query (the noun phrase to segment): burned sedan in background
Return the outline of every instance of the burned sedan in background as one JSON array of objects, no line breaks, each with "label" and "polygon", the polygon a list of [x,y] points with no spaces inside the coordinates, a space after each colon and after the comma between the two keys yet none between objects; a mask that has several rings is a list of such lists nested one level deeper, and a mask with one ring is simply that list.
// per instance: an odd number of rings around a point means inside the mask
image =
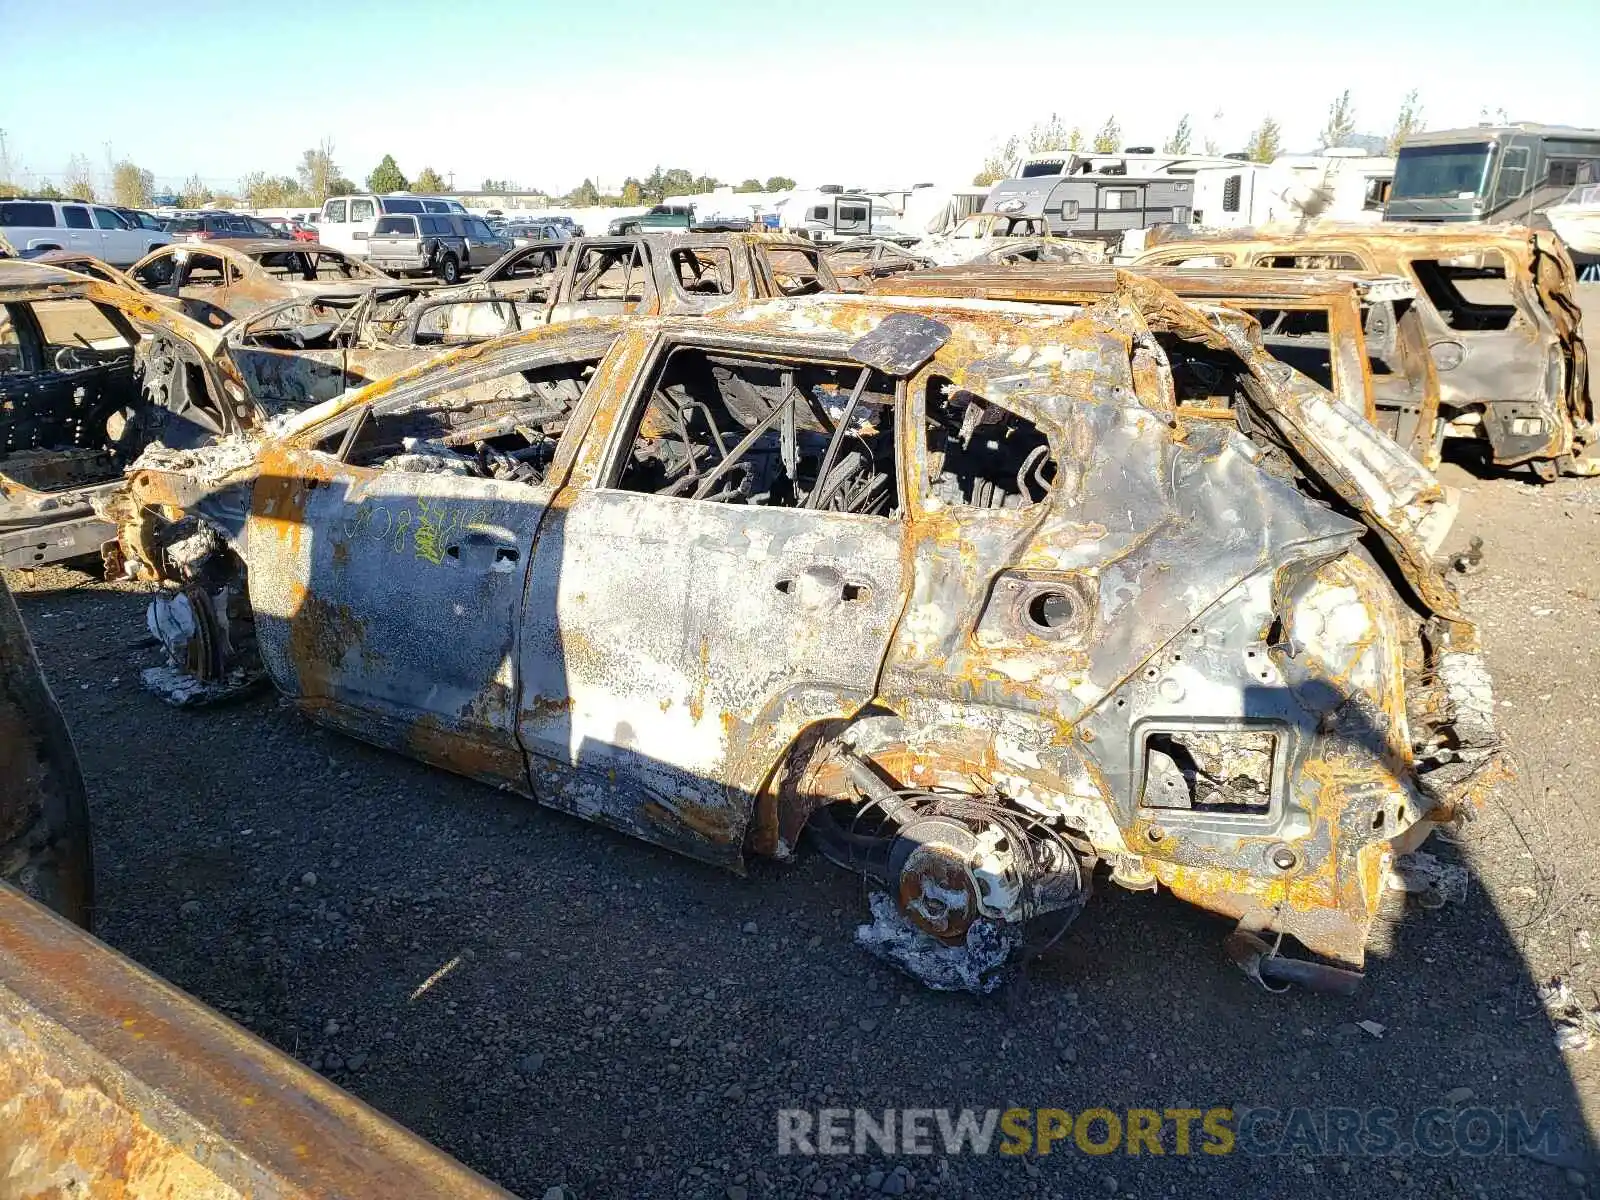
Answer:
[{"label": "burned sedan in background", "polygon": [[[1476,801],[1497,775],[1498,747],[1477,633],[1426,550],[1448,507],[1433,477],[1355,412],[1264,354],[1255,321],[1123,274],[1115,291],[1084,307],[932,298],[822,296],[770,301],[711,316],[560,325],[458,351],[301,416],[247,468],[199,480],[193,471],[137,471],[117,505],[128,572],[167,583],[153,615],[173,662],[214,686],[244,658],[318,722],[736,871],[750,854],[790,858],[808,827],[826,854],[874,881],[862,945],[937,987],[992,990],[1034,930],[1047,938],[1080,912],[1097,878],[1175,895],[1240,923],[1233,936],[1256,975],[1352,986],[1391,858]],[[1288,934],[1328,963],[1292,959],[1262,939]]]},{"label": "burned sedan in background", "polygon": [[704,314],[763,298],[837,290],[838,285],[818,247],[797,240],[764,235],[696,233],[584,239],[569,243],[556,271],[536,269],[537,252],[527,248],[507,255],[472,283],[446,288],[395,282],[352,294],[325,295],[273,305],[235,324],[226,333],[227,354],[257,399],[271,406],[317,403],[419,363],[447,348],[467,345],[526,329],[585,318]]},{"label": "burned sedan in background", "polygon": [[259,414],[238,381],[216,359],[218,335],[153,301],[153,297],[35,261],[0,261],[0,567],[21,568],[96,556],[116,530],[95,514],[95,501],[120,486],[123,470],[154,442],[177,448],[201,446],[254,424]]},{"label": "burned sedan in background", "polygon": [[159,248],[129,268],[128,273],[136,283],[195,320],[216,328],[275,302],[324,296],[357,295],[375,286],[396,282],[384,273],[331,247],[285,239],[258,241],[241,239],[175,244]]}]

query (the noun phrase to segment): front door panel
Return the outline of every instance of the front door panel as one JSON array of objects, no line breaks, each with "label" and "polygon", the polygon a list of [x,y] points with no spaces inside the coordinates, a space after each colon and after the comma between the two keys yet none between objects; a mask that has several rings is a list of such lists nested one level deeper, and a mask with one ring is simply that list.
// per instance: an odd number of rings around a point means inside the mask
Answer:
[{"label": "front door panel", "polygon": [[543,488],[468,477],[353,468],[309,451],[269,451],[255,492],[247,543],[251,600],[264,663],[280,687],[317,718],[366,739],[483,780],[526,790],[525,765],[514,736],[518,688],[517,621],[533,539],[549,493]]}]

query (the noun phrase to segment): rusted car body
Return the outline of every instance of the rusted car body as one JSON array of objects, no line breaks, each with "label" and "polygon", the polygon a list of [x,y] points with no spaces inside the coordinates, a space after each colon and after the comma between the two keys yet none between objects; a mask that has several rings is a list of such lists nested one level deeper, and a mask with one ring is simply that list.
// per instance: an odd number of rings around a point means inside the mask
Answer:
[{"label": "rusted car body", "polygon": [[50,250],[30,257],[29,261],[37,262],[86,275],[104,282],[136,291],[144,290],[128,274],[96,257],[88,254],[65,250]]},{"label": "rusted car body", "polygon": [[1491,698],[1475,631],[1426,549],[1449,506],[1433,477],[1356,412],[1266,355],[1253,320],[1123,273],[1115,292],[1086,307],[940,298],[818,296],[761,303],[716,316],[570,323],[458,351],[302,415],[246,469],[201,482],[185,471],[139,470],[118,510],[128,571],[169,583],[165,597],[217,624],[169,643],[172,660],[215,675],[228,664],[194,646],[253,646],[276,685],[316,721],[736,871],[750,854],[788,858],[809,826],[830,856],[863,870],[883,888],[865,944],[936,986],[990,988],[1031,922],[1068,920],[1086,900],[1097,867],[1125,887],[1162,887],[1259,932],[1280,931],[1347,968],[1359,968],[1389,859],[1478,798],[1498,762]]},{"label": "rusted car body", "polygon": [[1549,231],[1510,226],[1411,225],[1386,223],[1354,226],[1328,225],[1237,231],[1202,238],[1155,236],[1135,265],[1348,269],[1401,275],[1416,283],[1419,307],[1438,372],[1446,436],[1483,440],[1493,462],[1504,467],[1526,463],[1540,478],[1553,479],[1560,472],[1592,474],[1591,460],[1579,456],[1594,439],[1592,398],[1573,268],[1565,249]]},{"label": "rusted car body", "polygon": [[885,238],[868,237],[848,240],[826,250],[827,262],[838,284],[838,290],[854,293],[864,291],[867,281],[893,275],[929,269],[937,265],[932,258],[918,254],[897,242]]},{"label": "rusted car body", "polygon": [[116,533],[93,511],[96,500],[119,486],[123,470],[154,442],[178,449],[198,446],[258,424],[262,415],[225,359],[220,359],[218,335],[142,293],[31,260],[0,261],[0,567],[23,568],[94,556]]},{"label": "rusted car body", "polygon": [[63,717],[43,678],[10,592],[0,578],[0,1182],[5,1197],[112,1196],[133,1200],[203,1197],[458,1196],[488,1199],[505,1193],[328,1082],[95,940],[87,933],[94,899],[89,813],[78,760]]},{"label": "rusted car body", "polygon": [[199,243],[177,243],[159,248],[130,267],[128,273],[135,282],[194,319],[215,329],[276,302],[325,296],[358,295],[371,287],[395,281],[389,276],[359,260],[327,246],[284,239],[258,241],[217,239]]},{"label": "rusted car body", "polygon": [[78,760],[65,721],[45,681],[8,586],[0,576],[0,878],[87,929],[93,902],[93,861],[88,808]]},{"label": "rusted car body", "polygon": [[[1223,305],[1249,314],[1260,324],[1266,352],[1333,393],[1335,398],[1361,412],[1428,468],[1437,469],[1443,428],[1439,412],[1439,386],[1412,284],[1403,278],[1352,272],[1148,268],[1140,272],[1187,301]],[[873,294],[938,295],[1040,303],[1085,304],[1117,291],[1118,272],[1104,267],[1038,265],[998,270],[973,267],[939,269],[872,283]]]},{"label": "rusted car body", "polygon": [[7,1197],[93,1196],[140,1200],[323,1200],[330,1197],[463,1197],[475,1200],[505,1198],[508,1194],[337,1087],[7,886],[0,884],[0,1179]]},{"label": "rusted car body", "polygon": [[579,239],[568,243],[555,272],[542,271],[538,246],[514,251],[472,283],[450,288],[383,286],[359,295],[290,302],[270,307],[235,325],[226,335],[227,354],[259,400],[269,405],[302,405],[321,401],[414,365],[449,347],[470,344],[524,329],[584,318],[631,315],[699,315],[769,297],[837,290],[838,285],[818,247],[805,241],[767,235],[705,233]]}]

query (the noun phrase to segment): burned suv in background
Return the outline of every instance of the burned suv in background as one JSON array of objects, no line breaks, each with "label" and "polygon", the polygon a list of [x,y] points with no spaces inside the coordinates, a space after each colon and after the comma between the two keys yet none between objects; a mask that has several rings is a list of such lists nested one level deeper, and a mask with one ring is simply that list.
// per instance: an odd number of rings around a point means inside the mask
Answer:
[{"label": "burned suv in background", "polygon": [[[861,944],[936,987],[992,990],[1035,932],[1048,942],[1081,910],[1098,880],[1174,894],[1240,923],[1234,941],[1255,974],[1348,988],[1356,980],[1390,860],[1479,798],[1496,777],[1498,746],[1477,632],[1427,551],[1450,506],[1435,479],[1355,410],[1266,356],[1253,319],[1122,275],[1114,292],[1084,306],[826,295],[776,299],[698,316],[572,321],[455,351],[292,419],[235,470],[140,467],[113,506],[128,573],[166,583],[152,615],[171,660],[146,681],[176,701],[222,695],[263,672],[315,721],[736,871],[753,855],[791,857],[808,827],[828,856],[869,878],[875,894]],[[1329,964],[1292,959],[1264,938],[1288,934]]]},{"label": "burned suv in background", "polygon": [[1600,463],[1584,455],[1597,436],[1573,262],[1551,232],[1507,225],[1328,225],[1232,230],[1201,238],[1178,232],[1153,237],[1135,265],[1290,268],[1379,272],[1405,277],[1418,288],[1417,306],[1437,370],[1445,437],[1478,441],[1496,466],[1526,465],[1538,478],[1550,482],[1560,473],[1586,475],[1600,471]]}]

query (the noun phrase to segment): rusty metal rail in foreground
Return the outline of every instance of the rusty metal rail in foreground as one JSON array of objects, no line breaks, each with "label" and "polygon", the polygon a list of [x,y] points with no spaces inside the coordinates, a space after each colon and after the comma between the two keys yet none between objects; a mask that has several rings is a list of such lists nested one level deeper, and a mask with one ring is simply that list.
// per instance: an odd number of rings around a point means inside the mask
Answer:
[{"label": "rusty metal rail in foreground", "polygon": [[506,1197],[505,1192],[348,1094],[13,889],[0,883],[0,1196],[10,1200],[79,1195],[125,1200],[242,1197],[376,1197],[411,1200],[427,1197]]}]

